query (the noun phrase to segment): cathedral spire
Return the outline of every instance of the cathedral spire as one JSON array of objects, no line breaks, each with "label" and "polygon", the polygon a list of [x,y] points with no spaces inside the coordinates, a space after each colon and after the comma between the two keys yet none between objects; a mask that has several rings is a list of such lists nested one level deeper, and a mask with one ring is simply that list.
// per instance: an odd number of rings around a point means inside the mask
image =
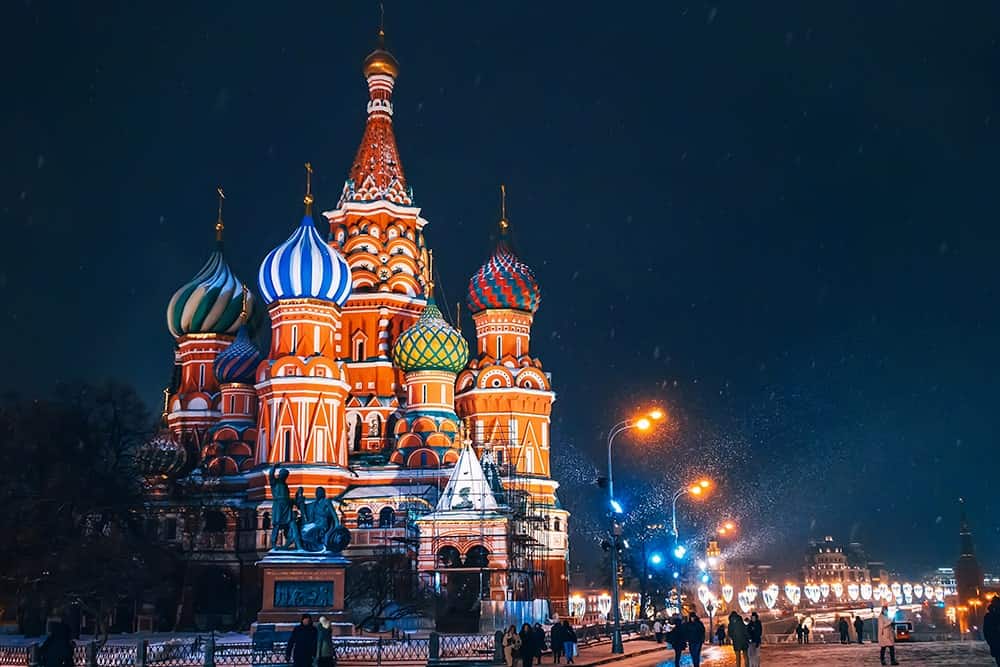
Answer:
[{"label": "cathedral spire", "polygon": [[375,49],[365,58],[362,69],[368,85],[369,92],[366,127],[341,199],[341,204],[348,201],[361,202],[384,200],[407,206],[412,205],[412,196],[406,182],[397,147],[392,125],[393,108],[392,97],[395,82],[399,74],[399,63],[385,45],[384,14],[380,5],[380,18]]},{"label": "cathedral spire", "polygon": [[216,241],[220,246],[223,242],[223,238],[224,226],[222,214],[223,204],[225,197],[222,187],[217,187],[218,207],[217,220],[215,225]]}]

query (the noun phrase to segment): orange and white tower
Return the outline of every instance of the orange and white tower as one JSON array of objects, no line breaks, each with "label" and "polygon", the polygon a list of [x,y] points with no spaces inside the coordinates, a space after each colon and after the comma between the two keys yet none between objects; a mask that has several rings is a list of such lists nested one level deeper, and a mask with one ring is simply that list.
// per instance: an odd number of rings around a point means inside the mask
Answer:
[{"label": "orange and white tower", "polygon": [[395,442],[404,383],[403,372],[392,365],[391,352],[394,340],[417,320],[424,308],[424,274],[427,256],[422,230],[426,223],[413,203],[412,191],[406,182],[394,134],[392,94],[400,64],[385,47],[383,30],[379,28],[377,48],[364,59],[363,71],[369,90],[365,131],[336,209],[323,213],[329,222],[331,244],[342,252],[350,267],[353,289],[341,312],[350,395],[347,414],[349,447],[352,454],[389,451]]},{"label": "orange and white tower", "polygon": [[501,185],[501,215],[498,244],[492,255],[471,278],[466,299],[476,327],[477,353],[456,380],[456,410],[460,417],[470,422],[474,447],[505,475],[504,485],[510,495],[522,495],[530,508],[527,512],[542,521],[533,522],[534,542],[540,546],[533,556],[533,570],[544,573],[539,582],[546,590],[538,591],[551,600],[555,610],[565,614],[568,602],[567,539],[568,512],[562,509],[556,494],[558,483],[551,479],[549,430],[552,405],[555,399],[548,373],[544,372],[540,361],[530,355],[531,326],[540,301],[540,289],[532,271],[510,248],[505,189]]},{"label": "orange and white tower", "polygon": [[254,304],[252,296],[228,266],[223,255],[223,235],[222,202],[224,198],[220,187],[216,235],[216,247],[198,273],[175,292],[167,307],[167,325],[176,340],[175,361],[175,381],[168,398],[166,420],[170,430],[191,452],[189,459],[193,459],[206,440],[206,431],[220,418],[219,389],[213,366],[217,355],[226,349],[239,329],[250,318]]},{"label": "orange and white tower", "polygon": [[307,189],[304,215],[299,226],[287,240],[269,253],[261,264],[258,282],[262,298],[267,303],[272,325],[271,348],[268,358],[259,365],[256,374],[256,387],[260,401],[258,445],[256,459],[257,464],[281,464],[291,469],[290,486],[326,484],[331,490],[342,489],[331,467],[346,468],[347,460],[344,413],[348,390],[344,365],[337,359],[342,355],[341,336],[341,307],[350,295],[349,269],[341,254],[327,244],[314,225],[312,216],[311,167],[307,162]]}]

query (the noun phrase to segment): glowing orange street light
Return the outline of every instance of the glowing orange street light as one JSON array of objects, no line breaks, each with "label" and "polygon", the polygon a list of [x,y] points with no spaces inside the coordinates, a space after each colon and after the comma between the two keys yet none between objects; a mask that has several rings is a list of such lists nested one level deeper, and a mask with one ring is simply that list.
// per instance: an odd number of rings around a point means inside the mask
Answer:
[{"label": "glowing orange street light", "polygon": [[676,513],[677,500],[683,495],[688,494],[700,497],[707,492],[711,485],[710,481],[706,479],[702,479],[697,482],[687,487],[682,488],[673,494],[672,503],[672,532],[676,543],[679,537],[677,526]]},{"label": "glowing orange street light", "polygon": [[651,419],[644,417],[636,420],[635,425],[636,428],[641,431],[645,431],[651,428],[652,424]]}]

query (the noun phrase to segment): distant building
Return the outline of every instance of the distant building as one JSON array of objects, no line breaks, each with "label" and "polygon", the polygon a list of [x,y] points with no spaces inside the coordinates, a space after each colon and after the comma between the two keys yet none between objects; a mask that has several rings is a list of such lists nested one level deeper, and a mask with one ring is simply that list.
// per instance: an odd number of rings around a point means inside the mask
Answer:
[{"label": "distant building", "polygon": [[941,588],[944,596],[952,596],[956,594],[956,582],[954,569],[949,567],[940,567],[925,577],[926,582],[933,585],[936,589]]},{"label": "distant building", "polygon": [[971,530],[968,525],[964,500],[960,499],[960,555],[954,570],[956,589],[960,603],[979,597],[983,587],[983,571],[976,557]]},{"label": "distant building", "polygon": [[839,582],[845,584],[870,582],[869,566],[864,560],[861,544],[851,543],[847,549],[836,542],[832,536],[827,536],[821,541],[811,540],[806,555],[803,576],[805,582]]}]

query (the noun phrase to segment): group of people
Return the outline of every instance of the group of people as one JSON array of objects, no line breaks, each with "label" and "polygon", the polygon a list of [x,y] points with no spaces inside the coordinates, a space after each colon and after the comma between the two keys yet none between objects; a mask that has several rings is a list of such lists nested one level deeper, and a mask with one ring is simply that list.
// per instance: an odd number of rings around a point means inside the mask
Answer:
[{"label": "group of people", "polygon": [[701,650],[706,638],[706,629],[697,614],[691,613],[685,620],[679,615],[675,615],[669,622],[661,623],[658,619],[654,624],[654,631],[658,641],[665,639],[673,648],[675,655],[675,667],[680,667],[683,651],[688,649],[693,667],[700,667]]},{"label": "group of people", "polygon": [[[842,616],[836,620],[836,625],[840,638],[840,644],[851,644],[850,633],[850,628],[851,624],[846,617]],[[854,615],[853,626],[855,630],[856,640],[858,644],[863,644],[864,628],[864,622],[860,616]]]},{"label": "group of people", "polygon": [[285,657],[287,662],[291,662],[294,667],[314,667],[332,667],[334,661],[333,630],[328,619],[321,615],[318,620],[319,628],[313,625],[311,615],[305,613],[301,618],[300,623],[293,629],[286,646]]},{"label": "group of people", "polygon": [[[540,666],[542,654],[547,649],[545,629],[538,622],[532,627],[529,623],[524,623],[520,632],[512,624],[503,635],[502,644],[506,667],[514,667],[516,661],[520,660],[523,667],[530,667],[537,662]],[[574,629],[568,620],[554,623],[549,633],[549,643],[551,647],[554,664],[559,664],[564,656],[567,664],[573,664],[577,651],[577,637]]]},{"label": "group of people", "polygon": [[720,625],[716,633],[720,645],[724,642],[727,634],[735,655],[736,667],[742,667],[743,663],[750,667],[759,667],[761,663],[760,653],[763,636],[763,625],[756,610],[747,618],[742,617],[738,612],[732,611],[728,618],[728,625],[725,629]]}]

